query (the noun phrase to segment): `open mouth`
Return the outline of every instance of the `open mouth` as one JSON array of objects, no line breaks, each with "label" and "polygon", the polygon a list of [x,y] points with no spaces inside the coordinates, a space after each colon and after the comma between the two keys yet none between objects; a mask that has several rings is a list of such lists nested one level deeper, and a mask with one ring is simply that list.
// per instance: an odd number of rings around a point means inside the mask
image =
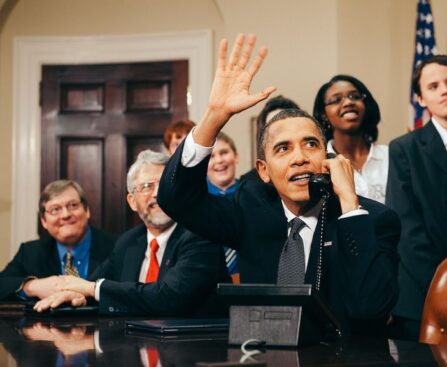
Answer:
[{"label": "open mouth", "polygon": [[215,167],[214,170],[217,174],[218,173],[225,172],[228,168],[228,166],[218,166],[220,167]]},{"label": "open mouth", "polygon": [[148,208],[151,209],[157,208],[159,207],[157,202],[155,201],[153,201],[148,204]]},{"label": "open mouth", "polygon": [[303,173],[301,174],[295,174],[289,177],[289,181],[292,182],[303,183],[307,183],[311,176],[311,173]]},{"label": "open mouth", "polygon": [[349,119],[353,119],[357,118],[359,114],[357,110],[351,109],[352,110],[347,110],[342,112],[340,115],[340,116],[349,120]]}]

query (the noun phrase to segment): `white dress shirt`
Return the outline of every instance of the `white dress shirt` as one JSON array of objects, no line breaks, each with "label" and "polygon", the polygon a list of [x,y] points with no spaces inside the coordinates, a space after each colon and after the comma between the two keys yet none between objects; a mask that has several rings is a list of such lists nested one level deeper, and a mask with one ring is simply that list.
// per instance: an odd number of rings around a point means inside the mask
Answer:
[{"label": "white dress shirt", "polygon": [[[360,195],[380,202],[385,204],[385,197],[388,173],[388,145],[379,145],[372,143],[365,163],[362,168],[361,172],[354,170],[354,177],[356,193]],[[336,153],[333,147],[333,140],[330,140],[327,145],[327,149],[328,153]]]},{"label": "white dress shirt", "polygon": [[442,140],[447,150],[447,129],[444,127],[438,122],[436,120],[433,116],[431,119]]},{"label": "white dress shirt", "polygon": [[162,233],[156,238],[150,231],[147,231],[147,247],[144,260],[141,266],[139,278],[139,282],[144,283],[146,279],[147,272],[149,268],[150,264],[150,256],[151,252],[150,243],[155,237],[158,243],[159,248],[156,254],[159,266],[161,264],[166,247],[167,243],[177,224],[175,222],[172,226]]}]

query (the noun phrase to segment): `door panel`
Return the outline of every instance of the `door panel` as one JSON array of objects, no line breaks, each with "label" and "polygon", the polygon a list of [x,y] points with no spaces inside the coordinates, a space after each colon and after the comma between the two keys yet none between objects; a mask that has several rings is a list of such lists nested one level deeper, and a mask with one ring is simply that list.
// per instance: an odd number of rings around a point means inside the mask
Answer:
[{"label": "door panel", "polygon": [[42,115],[41,188],[51,181],[62,178],[74,179],[80,183],[86,191],[90,204],[93,225],[113,232],[120,233],[140,222],[127,205],[126,196],[126,171],[141,150],[149,148],[159,151],[163,149],[162,138],[164,130],[173,121],[188,118],[186,101],[188,66],[187,61],[166,62],[95,65],[47,65],[42,68],[42,91],[41,95]]}]

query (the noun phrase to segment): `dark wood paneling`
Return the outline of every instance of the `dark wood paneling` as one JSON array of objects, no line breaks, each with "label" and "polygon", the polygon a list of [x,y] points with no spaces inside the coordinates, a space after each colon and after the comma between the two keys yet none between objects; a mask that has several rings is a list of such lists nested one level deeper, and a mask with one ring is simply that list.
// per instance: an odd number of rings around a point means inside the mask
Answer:
[{"label": "dark wood paneling", "polygon": [[77,138],[75,139],[65,138],[61,140],[61,156],[60,165],[61,178],[73,179],[82,185],[88,197],[91,214],[91,224],[99,228],[103,226],[103,207],[104,197],[102,176],[103,168],[103,139],[85,139]]},{"label": "dark wood paneling", "polygon": [[95,224],[99,223],[102,228],[118,233],[122,232],[138,221],[128,219],[130,215],[126,199],[126,177],[127,169],[140,151],[149,147],[155,150],[162,150],[162,137],[165,129],[170,123],[188,117],[186,98],[188,79],[188,61],[166,62],[94,65],[51,65],[42,67],[42,95],[41,178],[42,188],[49,182],[67,176],[68,172],[79,172],[76,177],[88,186],[88,191],[97,197],[98,203],[92,203],[92,214]]},{"label": "dark wood paneling", "polygon": [[170,94],[170,83],[163,81],[159,82],[153,81],[131,82],[127,83],[127,111],[132,112],[140,110],[170,110],[170,102],[169,98]]},{"label": "dark wood paneling", "polygon": [[104,112],[104,107],[103,93],[104,86],[101,84],[61,84],[61,113],[72,113],[95,112]]}]

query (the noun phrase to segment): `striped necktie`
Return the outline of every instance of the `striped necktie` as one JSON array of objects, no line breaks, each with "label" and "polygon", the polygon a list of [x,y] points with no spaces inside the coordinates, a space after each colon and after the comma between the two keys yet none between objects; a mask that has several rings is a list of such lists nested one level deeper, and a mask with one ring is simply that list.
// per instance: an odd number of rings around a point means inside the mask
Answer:
[{"label": "striped necktie", "polygon": [[78,277],[80,276],[77,267],[72,264],[73,260],[73,256],[71,252],[67,252],[66,255],[65,259],[64,274],[66,275],[70,275]]}]

